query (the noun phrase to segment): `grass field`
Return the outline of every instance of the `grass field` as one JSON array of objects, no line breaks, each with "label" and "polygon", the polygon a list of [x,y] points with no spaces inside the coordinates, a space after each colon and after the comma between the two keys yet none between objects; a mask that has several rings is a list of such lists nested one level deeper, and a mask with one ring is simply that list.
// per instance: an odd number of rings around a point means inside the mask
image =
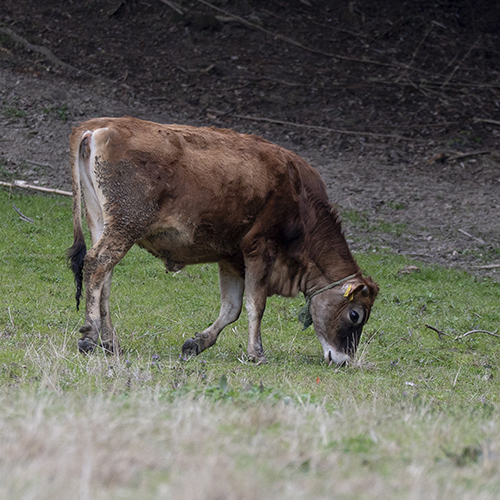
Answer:
[{"label": "grass field", "polygon": [[[75,348],[84,314],[75,310],[73,278],[65,264],[64,251],[72,242],[71,199],[0,190],[0,498],[22,499],[97,499],[104,498],[145,499],[390,498],[483,499],[500,497],[499,337],[493,335],[500,324],[500,283],[458,272],[416,263],[402,257],[383,253],[357,254],[359,265],[378,282],[382,289],[361,341],[356,362],[345,368],[329,368],[322,358],[321,348],[312,328],[303,333],[295,316],[304,299],[270,298],[263,323],[263,340],[270,364],[257,367],[245,360],[246,316],[227,329],[213,348],[187,362],[179,358],[183,341],[215,320],[219,306],[217,270],[213,265],[194,266],[175,274],[166,274],[161,262],[135,247],[115,269],[112,293],[113,318],[125,354],[118,360],[101,353],[82,357]],[[401,273],[410,264],[419,267],[419,272]],[[13,206],[33,221],[22,221]]]}]

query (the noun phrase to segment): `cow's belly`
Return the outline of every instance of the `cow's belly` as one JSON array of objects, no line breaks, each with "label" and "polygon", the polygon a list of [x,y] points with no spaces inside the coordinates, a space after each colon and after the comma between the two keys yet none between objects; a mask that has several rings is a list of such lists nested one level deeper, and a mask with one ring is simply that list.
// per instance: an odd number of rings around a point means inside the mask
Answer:
[{"label": "cow's belly", "polygon": [[171,227],[166,227],[158,230],[138,242],[139,246],[145,249],[163,261],[168,271],[178,271],[187,265],[210,262],[217,262],[226,259],[235,253],[226,248],[223,241],[198,234],[185,228]]}]

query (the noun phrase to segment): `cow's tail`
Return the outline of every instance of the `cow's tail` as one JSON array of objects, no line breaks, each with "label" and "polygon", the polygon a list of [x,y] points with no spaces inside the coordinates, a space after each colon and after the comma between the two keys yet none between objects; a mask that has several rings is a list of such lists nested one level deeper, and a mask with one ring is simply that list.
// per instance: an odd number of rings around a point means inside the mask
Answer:
[{"label": "cow's tail", "polygon": [[70,151],[72,171],[73,212],[73,223],[74,237],[73,244],[67,251],[67,258],[68,264],[74,275],[76,287],[76,292],[75,296],[77,309],[78,311],[83,287],[83,276],[84,258],[86,254],[86,245],[82,227],[82,208],[80,174],[80,161],[88,152],[88,136],[81,137],[75,130],[70,138]]}]

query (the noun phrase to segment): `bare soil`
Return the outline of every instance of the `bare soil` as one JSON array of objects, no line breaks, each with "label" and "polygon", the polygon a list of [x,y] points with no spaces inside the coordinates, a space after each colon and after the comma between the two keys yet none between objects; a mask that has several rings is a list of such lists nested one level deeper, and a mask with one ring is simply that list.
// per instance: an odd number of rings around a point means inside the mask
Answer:
[{"label": "bare soil", "polygon": [[333,202],[338,205],[352,250],[377,251],[386,249],[425,261],[464,268],[473,273],[500,278],[500,26],[500,8],[482,1],[384,2],[375,1],[335,2],[316,0],[218,1],[192,0],[165,3],[160,0],[118,0],[68,1],[3,0],[0,12],[0,180],[20,179],[46,186],[69,189],[68,136],[73,125],[90,117],[131,115],[149,120],[233,128],[241,132],[259,134],[301,154],[321,172]]}]

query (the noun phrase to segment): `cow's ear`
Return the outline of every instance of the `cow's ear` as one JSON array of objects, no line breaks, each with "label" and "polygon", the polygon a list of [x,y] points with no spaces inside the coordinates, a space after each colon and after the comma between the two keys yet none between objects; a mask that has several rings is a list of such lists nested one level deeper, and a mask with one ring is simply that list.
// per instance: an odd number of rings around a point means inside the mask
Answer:
[{"label": "cow's ear", "polygon": [[360,293],[364,293],[364,289],[367,286],[363,283],[345,283],[342,287],[341,291],[342,291],[343,298],[344,296],[348,301],[353,300],[356,294]]},{"label": "cow's ear", "polygon": [[379,287],[377,283],[376,283],[369,277],[368,277],[364,279],[365,283],[366,291],[366,295],[362,295],[366,297],[370,296],[373,302],[375,299],[379,291]]},{"label": "cow's ear", "polygon": [[374,302],[376,296],[378,292],[378,287],[370,278],[363,280],[363,282],[353,283],[345,283],[342,288],[342,292],[343,296],[349,300],[353,300],[357,296],[364,298],[371,297]]}]

